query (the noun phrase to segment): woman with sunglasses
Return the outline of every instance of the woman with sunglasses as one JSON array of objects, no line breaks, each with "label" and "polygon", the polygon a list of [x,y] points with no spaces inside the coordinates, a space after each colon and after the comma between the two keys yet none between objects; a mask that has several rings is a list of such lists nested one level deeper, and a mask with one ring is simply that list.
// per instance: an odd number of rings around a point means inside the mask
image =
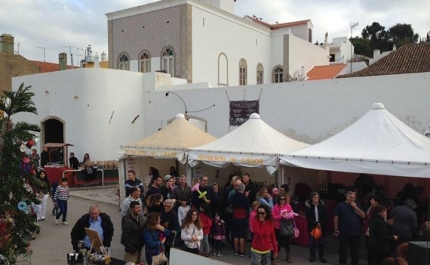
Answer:
[{"label": "woman with sunglasses", "polygon": [[291,263],[290,242],[290,237],[281,236],[280,231],[281,219],[294,219],[294,213],[290,204],[290,195],[283,193],[279,193],[277,202],[272,210],[273,220],[274,218],[274,224],[276,239],[278,243],[279,249],[285,248],[286,252],[286,261]]},{"label": "woman with sunglasses", "polygon": [[275,259],[278,255],[278,246],[277,246],[274,228],[274,221],[269,207],[265,205],[259,205],[257,209],[257,213],[256,217],[252,221],[252,225],[254,234],[251,246],[251,265],[267,265],[271,264],[271,252],[273,249],[274,257]]},{"label": "woman with sunglasses", "polygon": [[185,246],[184,250],[191,253],[198,254],[202,238],[203,240],[203,226],[198,213],[196,209],[190,209],[187,213],[182,223],[181,229],[181,238],[184,242]]}]

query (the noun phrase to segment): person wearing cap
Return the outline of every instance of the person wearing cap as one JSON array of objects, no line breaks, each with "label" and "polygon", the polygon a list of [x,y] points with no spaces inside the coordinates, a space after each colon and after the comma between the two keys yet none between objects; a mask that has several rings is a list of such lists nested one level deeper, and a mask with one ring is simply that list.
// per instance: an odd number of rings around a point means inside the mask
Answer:
[{"label": "person wearing cap", "polygon": [[[173,199],[173,192],[175,184],[175,179],[174,177],[170,175],[166,175],[164,178],[164,185],[160,187],[160,192],[163,196],[164,200],[171,199]],[[175,204],[175,199],[174,202]]]}]

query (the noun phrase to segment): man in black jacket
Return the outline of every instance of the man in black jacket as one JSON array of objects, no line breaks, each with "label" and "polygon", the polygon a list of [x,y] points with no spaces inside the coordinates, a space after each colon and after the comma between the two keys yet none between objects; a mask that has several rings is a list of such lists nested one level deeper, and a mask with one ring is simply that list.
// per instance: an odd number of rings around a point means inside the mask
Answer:
[{"label": "man in black jacket", "polygon": [[71,242],[74,250],[78,253],[79,249],[78,244],[80,240],[84,240],[84,247],[89,250],[91,247],[91,242],[89,238],[86,233],[85,228],[88,228],[97,231],[99,235],[104,247],[110,247],[113,235],[114,229],[113,224],[109,216],[104,213],[100,213],[99,207],[96,205],[91,205],[89,211],[89,213],[82,216],[76,223],[73,228],[71,232]]},{"label": "man in black jacket", "polygon": [[141,251],[144,244],[142,235],[143,225],[143,219],[141,218],[142,206],[136,201],[132,201],[130,204],[130,211],[127,215],[123,217],[122,222],[122,227],[121,244],[125,246],[124,260],[132,263],[140,264],[141,255]]}]

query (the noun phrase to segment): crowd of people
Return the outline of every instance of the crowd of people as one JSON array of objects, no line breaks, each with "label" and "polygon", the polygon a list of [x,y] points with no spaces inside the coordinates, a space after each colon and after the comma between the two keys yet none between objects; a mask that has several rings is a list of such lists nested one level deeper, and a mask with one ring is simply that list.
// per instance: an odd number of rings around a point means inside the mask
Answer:
[{"label": "crowd of people", "polygon": [[[236,256],[249,258],[252,264],[274,264],[281,258],[292,264],[295,259],[290,247],[290,240],[297,236],[294,218],[298,215],[298,209],[294,207],[288,185],[284,184],[279,187],[255,185],[247,172],[241,177],[231,175],[228,182],[223,186],[218,183],[209,184],[209,179],[206,175],[193,179],[191,184],[172,167],[169,175],[161,177],[156,168],[150,167],[148,177],[140,181],[133,170],[128,170],[125,185],[126,198],[120,204],[122,221],[121,228],[121,242],[124,246],[124,260],[139,263],[144,249],[146,261],[151,264],[153,259],[159,261],[161,254],[169,258],[170,248],[177,247],[194,254],[217,257],[222,255],[224,247],[231,245]],[[394,206],[387,205],[382,194],[375,190],[364,196],[353,190],[345,192],[345,200],[338,203],[334,210],[333,231],[326,229],[329,214],[325,205],[318,192],[312,192],[304,203],[301,213],[305,215],[307,220],[307,231],[297,231],[309,237],[309,262],[313,262],[318,258],[320,262],[327,263],[325,256],[325,238],[333,232],[339,242],[339,264],[347,264],[347,250],[350,249],[350,261],[352,265],[359,264],[359,247],[360,237],[364,237],[368,265],[395,264],[407,265],[407,247],[409,241],[426,239],[430,228],[429,222],[419,225],[425,214],[417,212],[421,188],[408,183],[399,194]],[[54,205],[53,213],[57,224],[62,223],[67,226],[67,202],[69,195],[67,179],[62,179],[60,183],[51,183],[45,171],[37,169],[35,174],[28,179],[27,184],[42,202],[34,207],[35,222],[46,220],[46,206],[50,197]],[[81,217],[73,227],[71,235],[73,248],[78,250],[78,242],[83,240],[85,248],[90,248],[91,244],[84,228],[90,228],[97,231],[105,246],[109,247],[112,239],[114,227],[108,215],[101,213],[97,205],[92,205],[88,213]],[[31,160],[39,161],[37,153],[33,151]],[[250,248],[246,249],[246,240],[251,240]],[[72,155],[73,162],[79,162]]]}]

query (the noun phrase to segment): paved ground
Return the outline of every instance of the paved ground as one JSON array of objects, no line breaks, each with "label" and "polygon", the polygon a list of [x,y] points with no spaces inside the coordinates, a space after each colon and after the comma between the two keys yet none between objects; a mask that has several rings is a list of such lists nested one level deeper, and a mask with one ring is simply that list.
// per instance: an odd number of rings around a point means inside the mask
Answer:
[{"label": "paved ground", "polygon": [[[40,222],[41,232],[32,243],[33,254],[31,258],[31,264],[35,265],[58,264],[66,264],[66,253],[72,252],[70,236],[70,232],[76,220],[88,211],[90,205],[95,203],[99,204],[101,211],[106,213],[111,216],[115,229],[112,245],[113,253],[112,257],[122,259],[123,255],[123,247],[120,243],[121,227],[120,217],[118,203],[118,197],[115,195],[116,187],[108,186],[104,188],[90,187],[75,189],[71,188],[71,197],[69,201],[68,221],[70,225],[56,225],[54,216],[49,215],[45,221]],[[308,248],[292,245],[293,261],[294,264],[321,264],[318,260],[313,263],[308,262],[309,254]],[[250,261],[245,257],[243,258],[235,256],[231,248],[225,247],[223,257],[210,257],[232,264],[237,264],[241,265],[250,264]],[[337,259],[337,242],[331,235],[326,241],[326,258],[329,264],[338,264]],[[52,206],[52,202],[48,207],[47,211],[51,214]],[[289,264],[284,260],[280,260],[278,264]],[[285,258],[285,253],[281,251],[280,258]],[[365,261],[361,261],[360,264],[365,264]]]}]

